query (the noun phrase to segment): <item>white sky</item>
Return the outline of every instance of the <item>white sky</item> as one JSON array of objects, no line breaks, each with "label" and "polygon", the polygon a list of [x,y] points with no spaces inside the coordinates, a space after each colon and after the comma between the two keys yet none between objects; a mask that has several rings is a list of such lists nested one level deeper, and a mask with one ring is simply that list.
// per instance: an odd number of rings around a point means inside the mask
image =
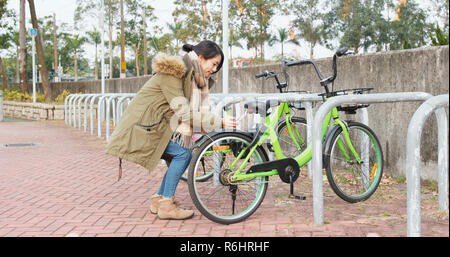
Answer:
[{"label": "white sky", "polygon": [[[76,0],[35,0],[36,10],[37,16],[40,17],[56,14],[56,19],[57,23],[65,22],[73,27],[73,16],[76,5]],[[148,0],[151,6],[154,8],[158,18],[158,24],[164,28],[164,33],[168,31],[166,24],[173,22],[171,14],[174,8],[173,0]],[[309,51],[310,51],[308,43],[300,41],[300,47],[292,44],[285,44],[285,54],[293,56],[297,58],[309,58]],[[287,17],[283,16],[277,16],[272,19],[272,24],[276,24],[276,27],[270,28],[274,31],[278,28],[282,27],[287,28],[289,22]],[[316,46],[314,50],[314,58],[332,57],[333,52],[321,46]],[[239,56],[246,57],[252,57],[254,54],[252,50],[249,50],[233,47],[233,57]],[[265,52],[267,57],[270,58],[277,54],[280,54],[281,48],[278,44],[271,47],[265,46]],[[16,10],[18,16],[19,14],[19,0],[9,0],[8,3],[7,8]],[[87,46],[85,48],[85,54],[91,61],[93,64],[94,54],[93,46]],[[26,15],[27,23],[30,19],[28,1],[26,3]],[[93,20],[92,25],[98,26],[98,21]],[[31,24],[27,24],[27,29],[31,29]],[[107,41],[106,32],[105,34],[105,41]],[[422,4],[425,1],[417,1]],[[92,28],[92,26],[87,26],[88,28]],[[192,44],[196,42],[188,42]]]}]

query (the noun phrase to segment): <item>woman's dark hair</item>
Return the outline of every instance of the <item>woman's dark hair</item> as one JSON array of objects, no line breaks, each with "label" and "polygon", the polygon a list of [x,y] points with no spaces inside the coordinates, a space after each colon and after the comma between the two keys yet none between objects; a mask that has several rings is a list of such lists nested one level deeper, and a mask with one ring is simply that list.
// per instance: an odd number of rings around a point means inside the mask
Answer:
[{"label": "woman's dark hair", "polygon": [[203,56],[206,60],[209,59],[213,58],[219,54],[221,55],[221,61],[217,68],[216,72],[214,72],[214,73],[218,72],[221,68],[223,64],[224,60],[224,55],[221,49],[218,44],[212,41],[207,40],[203,40],[195,46],[188,44],[183,45],[182,49],[186,52],[194,51],[197,55],[199,55]]}]

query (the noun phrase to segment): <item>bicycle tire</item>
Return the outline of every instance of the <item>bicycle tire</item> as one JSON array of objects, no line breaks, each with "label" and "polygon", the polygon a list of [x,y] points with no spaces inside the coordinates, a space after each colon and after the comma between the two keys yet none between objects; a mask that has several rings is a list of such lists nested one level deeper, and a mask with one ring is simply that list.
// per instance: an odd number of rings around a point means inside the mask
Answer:
[{"label": "bicycle tire", "polygon": [[[243,145],[249,145],[253,138],[240,133],[224,132],[213,136],[206,141],[193,156],[192,160],[189,167],[188,178],[188,187],[191,198],[194,204],[197,208],[204,216],[213,221],[222,224],[230,224],[239,222],[244,220],[251,216],[258,208],[264,199],[268,185],[268,177],[260,177],[247,181],[241,181],[235,185],[226,185],[221,182],[214,184],[214,175],[203,181],[195,180],[195,173],[200,159],[204,157],[204,153],[214,145],[225,145],[232,142],[243,142]],[[269,161],[265,150],[259,146],[253,154],[256,159],[252,157],[245,167],[249,167],[255,163],[259,163]],[[225,164],[222,168],[229,167],[229,163],[235,160],[233,152],[228,152],[229,158],[226,158]],[[214,153],[212,158],[205,158],[208,163],[212,160],[214,166]],[[234,194],[231,188],[235,188]],[[220,156],[216,156],[215,158],[220,158]]]},{"label": "bicycle tire", "polygon": [[[205,181],[209,179],[213,175],[212,171],[206,171],[204,167],[203,169],[203,174],[202,174],[199,172],[197,172],[196,176],[196,180],[199,181]],[[189,166],[185,171],[180,178],[182,180],[186,182],[188,181],[188,174]]]},{"label": "bicycle tire", "polygon": [[[367,200],[377,189],[382,177],[383,171],[383,154],[381,145],[375,133],[367,126],[359,122],[347,121],[347,127],[351,141],[358,154],[361,158],[361,165],[355,161],[346,159],[337,143],[339,138],[350,156],[353,156],[347,146],[343,134],[341,126],[329,133],[334,133],[327,139],[332,141],[324,143],[327,147],[324,153],[324,164],[326,168],[326,175],[332,189],[340,198],[348,202],[353,203]],[[368,147],[363,147],[363,139],[368,143]],[[364,148],[368,153],[363,153]],[[363,133],[356,133],[359,131]]]},{"label": "bicycle tire", "polygon": [[286,119],[284,119],[278,123],[277,130],[277,134],[283,153],[286,157],[294,158],[302,153],[306,148],[308,144],[306,136],[307,136],[307,120],[301,117],[294,116],[290,118],[290,125],[297,128],[299,133],[302,138],[303,142],[298,142],[301,147],[304,148],[299,149],[290,136],[288,132],[287,127]]}]

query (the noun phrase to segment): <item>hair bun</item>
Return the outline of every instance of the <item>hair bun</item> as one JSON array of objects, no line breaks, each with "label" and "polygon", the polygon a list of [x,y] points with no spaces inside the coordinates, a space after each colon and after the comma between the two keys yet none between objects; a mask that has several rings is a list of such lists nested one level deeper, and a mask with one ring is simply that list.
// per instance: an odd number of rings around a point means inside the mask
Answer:
[{"label": "hair bun", "polygon": [[193,50],[193,45],[189,44],[184,44],[182,48],[184,50],[182,51],[189,52]]}]

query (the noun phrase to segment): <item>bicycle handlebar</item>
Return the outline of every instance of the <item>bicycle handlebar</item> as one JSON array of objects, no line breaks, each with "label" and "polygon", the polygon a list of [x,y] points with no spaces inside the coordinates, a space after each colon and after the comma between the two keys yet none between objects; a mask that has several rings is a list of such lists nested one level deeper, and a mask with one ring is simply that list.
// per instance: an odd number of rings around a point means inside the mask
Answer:
[{"label": "bicycle handlebar", "polygon": [[336,61],[337,57],[340,57],[346,55],[353,54],[353,52],[348,51],[348,48],[339,48],[333,56],[333,75],[327,78],[324,78],[319,69],[314,61],[309,59],[293,61],[287,62],[283,57],[282,62],[282,70],[284,74],[285,78],[285,83],[280,83],[275,73],[271,71],[266,70],[263,72],[255,75],[256,78],[267,77],[269,78],[274,77],[277,83],[277,87],[282,93],[282,88],[287,87],[288,75],[286,71],[286,67],[295,66],[299,66],[307,64],[312,64],[320,80],[320,84],[325,87],[326,92],[328,93],[328,89],[327,85],[335,80],[337,76],[337,66]]},{"label": "bicycle handlebar", "polygon": [[256,74],[255,77],[258,78],[265,77],[269,75],[269,71],[266,70],[262,73]]}]

